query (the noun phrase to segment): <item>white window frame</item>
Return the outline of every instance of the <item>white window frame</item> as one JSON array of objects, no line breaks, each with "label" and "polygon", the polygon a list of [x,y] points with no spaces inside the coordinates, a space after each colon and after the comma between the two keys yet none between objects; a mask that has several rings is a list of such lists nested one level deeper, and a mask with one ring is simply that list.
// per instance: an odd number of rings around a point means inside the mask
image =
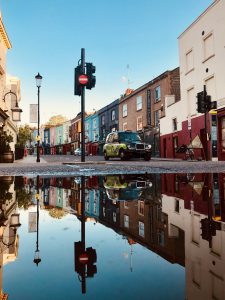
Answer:
[{"label": "white window frame", "polygon": [[142,95],[140,95],[136,97],[136,109],[137,111],[142,110]]},{"label": "white window frame", "polygon": [[126,131],[127,129],[127,122],[124,122],[123,125],[123,131]]},{"label": "white window frame", "polygon": [[128,215],[124,215],[124,226],[125,228],[129,228],[129,216]]},{"label": "white window frame", "polygon": [[137,117],[137,131],[139,131],[143,129],[143,120],[142,116],[138,116],[140,117]]},{"label": "white window frame", "polygon": [[114,109],[111,111],[111,119],[113,122],[116,118],[116,113]]},{"label": "white window frame", "polygon": [[[215,51],[214,40],[214,36],[212,31],[210,32],[205,36],[203,38],[203,63],[209,59],[215,56]],[[209,55],[206,55],[206,44],[207,38],[208,40],[211,36],[212,40],[212,45],[213,49],[211,54],[210,52]]]},{"label": "white window frame", "polygon": [[[173,132],[176,132],[178,130],[177,125],[178,125],[177,118],[178,117],[174,117],[173,119],[172,117],[172,128]],[[176,129],[174,125],[176,124]],[[175,122],[174,123],[174,121],[175,121]]]},{"label": "white window frame", "polygon": [[139,236],[143,237],[144,239],[145,235],[145,225],[144,227],[145,224],[143,222],[139,221]]},{"label": "white window frame", "polygon": [[122,110],[123,108],[122,115],[123,117],[127,117],[128,114],[127,103],[125,104],[123,104]]},{"label": "white window frame", "polygon": [[[160,85],[156,87],[155,90],[155,103],[160,101],[161,99],[161,89]],[[159,96],[158,94],[157,90],[158,92],[159,90]]]}]

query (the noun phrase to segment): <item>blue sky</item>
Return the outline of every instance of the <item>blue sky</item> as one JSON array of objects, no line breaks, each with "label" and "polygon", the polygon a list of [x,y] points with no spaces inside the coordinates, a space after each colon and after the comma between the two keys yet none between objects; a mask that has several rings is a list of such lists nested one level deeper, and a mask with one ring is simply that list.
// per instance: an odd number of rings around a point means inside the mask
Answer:
[{"label": "blue sky", "polygon": [[90,111],[99,109],[116,99],[128,88],[127,75],[130,81],[130,87],[135,89],[168,69],[172,69],[178,66],[178,45],[177,38],[182,31],[211,4],[213,0],[160,0],[156,1],[148,0],[63,0],[0,0],[0,4],[4,24],[13,48],[7,52],[7,73],[19,77],[21,81],[21,106],[23,110],[22,122],[29,122],[29,104],[37,103],[37,90],[34,77],[39,71],[43,78],[40,97],[41,123],[46,122],[51,115],[60,114],[72,119],[80,110],[80,97],[74,95],[74,69],[80,57],[80,52],[82,47],[86,49],[86,62],[92,62],[96,67],[96,88],[86,92],[86,110]]}]

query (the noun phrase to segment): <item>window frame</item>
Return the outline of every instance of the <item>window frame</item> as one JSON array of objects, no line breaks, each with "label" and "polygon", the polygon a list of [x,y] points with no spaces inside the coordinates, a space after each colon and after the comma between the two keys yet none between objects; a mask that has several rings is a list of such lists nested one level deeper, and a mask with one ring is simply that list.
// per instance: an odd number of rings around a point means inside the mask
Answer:
[{"label": "window frame", "polygon": [[[122,110],[122,114],[123,118],[128,116],[128,110],[127,103],[125,103],[124,105],[123,103]],[[126,107],[126,110],[123,108]],[[125,113],[126,113],[126,114],[125,115]]]},{"label": "window frame", "polygon": [[138,95],[136,98],[136,111],[138,111],[142,110],[143,101],[142,96],[143,95]]},{"label": "window frame", "polygon": [[[155,86],[154,92],[155,90],[155,103],[159,102],[160,100],[161,102],[161,87],[159,84],[156,88]],[[158,92],[159,90],[159,94],[157,97]]]}]

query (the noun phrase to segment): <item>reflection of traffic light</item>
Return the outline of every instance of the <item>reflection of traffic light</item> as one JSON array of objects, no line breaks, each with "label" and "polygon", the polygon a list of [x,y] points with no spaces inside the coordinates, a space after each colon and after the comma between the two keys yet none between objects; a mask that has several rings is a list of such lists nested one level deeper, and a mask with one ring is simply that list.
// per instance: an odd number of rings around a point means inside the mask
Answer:
[{"label": "reflection of traffic light", "polygon": [[97,260],[97,257],[96,250],[91,247],[90,247],[86,249],[86,252],[88,256],[87,271],[87,277],[94,277],[94,276],[97,272],[97,266],[95,264]]},{"label": "reflection of traffic light", "polygon": [[82,70],[82,66],[80,65],[76,67],[75,70],[75,76],[74,81],[75,79],[74,86],[74,95],[78,95],[79,96],[81,95],[81,91],[82,87],[79,81],[80,74],[81,75],[83,74]]},{"label": "reflection of traffic light", "polygon": [[89,89],[93,89],[91,88],[95,87],[96,82],[96,78],[93,74],[95,73],[96,69],[96,67],[91,63],[86,63],[86,74],[88,78],[88,83],[86,84],[86,88]]},{"label": "reflection of traffic light", "polygon": [[78,241],[80,242],[75,242],[74,244],[75,248],[74,246],[75,254],[75,270],[78,274],[82,275],[82,274],[85,270],[85,264],[81,263],[80,261],[80,257],[82,254],[83,247],[82,246],[82,242]]},{"label": "reflection of traffic light", "polygon": [[203,219],[201,221],[202,236],[202,239],[209,241],[212,237],[212,236],[216,236],[217,222],[212,221],[214,220],[210,220],[207,218]]}]

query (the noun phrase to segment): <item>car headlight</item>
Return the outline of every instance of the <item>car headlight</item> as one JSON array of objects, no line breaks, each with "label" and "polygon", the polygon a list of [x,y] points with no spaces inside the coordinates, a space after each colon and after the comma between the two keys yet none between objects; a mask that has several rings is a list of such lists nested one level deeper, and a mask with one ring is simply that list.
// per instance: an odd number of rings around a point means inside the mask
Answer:
[{"label": "car headlight", "polygon": [[145,149],[147,149],[149,150],[153,147],[149,144],[146,144],[148,145],[145,145]]}]

